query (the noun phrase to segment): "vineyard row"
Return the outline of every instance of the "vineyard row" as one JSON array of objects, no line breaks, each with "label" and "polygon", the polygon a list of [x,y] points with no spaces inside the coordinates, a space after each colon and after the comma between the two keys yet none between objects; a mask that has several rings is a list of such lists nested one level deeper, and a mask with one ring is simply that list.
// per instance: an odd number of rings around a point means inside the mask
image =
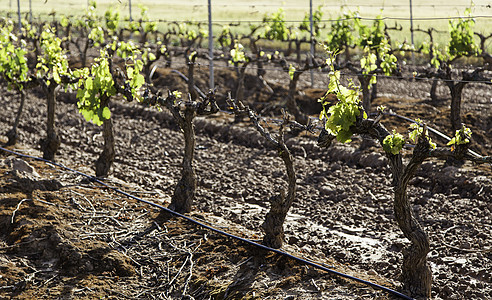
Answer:
[{"label": "vineyard row", "polygon": [[[297,85],[301,74],[312,69],[326,69],[329,80],[326,94],[318,100],[324,106],[319,116],[324,125],[317,142],[320,147],[328,147],[336,140],[348,144],[354,135],[364,135],[378,142],[384,150],[393,179],[395,220],[411,244],[403,250],[402,277],[404,288],[414,296],[430,297],[431,285],[431,271],[426,257],[430,249],[429,237],[414,215],[407,193],[408,184],[421,164],[428,158],[466,160],[490,164],[492,157],[477,157],[470,154],[471,130],[461,123],[461,93],[466,82],[478,81],[492,83],[483,68],[461,73],[461,81],[455,81],[452,62],[461,57],[480,54],[481,49],[473,41],[473,19],[463,19],[453,24],[450,43],[445,53],[432,44],[419,50],[430,53],[430,62],[435,66],[425,73],[429,78],[444,79],[452,94],[450,121],[454,135],[446,147],[438,147],[429,137],[427,125],[419,120],[410,125],[411,132],[407,138],[394,130],[388,131],[381,122],[385,115],[385,107],[372,108],[371,104],[377,85],[377,74],[397,75],[402,72],[383,20],[376,20],[372,26],[362,25],[356,17],[351,24],[341,17],[339,29],[333,28],[331,40],[325,43],[326,56],[322,57],[308,56],[303,64],[290,63],[279,51],[264,52],[258,43],[259,39],[286,40],[289,33],[280,11],[265,19],[263,25],[252,28],[252,33],[247,37],[238,37],[229,31],[219,43],[223,49],[223,60],[233,66],[237,74],[236,88],[226,100],[226,109],[241,120],[247,119],[278,153],[285,166],[287,189],[270,198],[270,210],[265,217],[263,245],[279,249],[284,243],[284,222],[296,196],[296,172],[293,158],[283,138],[288,128],[312,131],[315,125],[307,115],[301,112],[295,101]],[[4,19],[0,29],[0,74],[9,87],[18,93],[20,100],[19,109],[12,128],[7,134],[10,144],[16,144],[18,137],[17,131],[27,90],[37,86],[43,89],[47,102],[47,136],[40,142],[44,159],[53,160],[61,143],[55,125],[56,97],[60,87],[76,92],[78,110],[87,120],[103,127],[104,147],[95,165],[96,177],[107,176],[116,157],[114,131],[109,103],[120,97],[159,109],[169,110],[184,136],[184,153],[181,176],[175,188],[169,209],[183,214],[191,211],[197,187],[197,180],[193,162],[196,145],[194,122],[195,117],[215,114],[221,110],[217,102],[215,90],[200,94],[195,84],[194,75],[200,42],[207,34],[203,31],[194,32],[187,30],[186,24],[179,24],[170,32],[158,34],[151,22],[145,22],[145,12],[139,22],[131,23],[133,27],[118,31],[119,16],[108,11],[103,25],[96,16],[94,5],[88,12],[85,21],[73,24],[67,19],[57,24],[28,27],[16,35],[13,22]],[[244,101],[244,73],[250,64],[256,64],[258,82],[266,89],[271,88],[264,79],[264,64],[278,64],[290,77],[288,96],[284,106],[282,122],[275,134],[264,126],[261,116]],[[177,90],[163,91],[152,85],[152,75],[155,65],[161,57],[170,63],[172,36],[181,39],[181,50],[174,52],[184,56],[187,67],[188,96]],[[342,68],[357,74],[360,86],[350,81],[346,86],[341,80]],[[348,54],[355,44],[364,53],[359,61],[352,61]],[[408,142],[415,145],[407,163],[403,161],[402,149]],[[69,61],[67,52],[74,48],[80,50],[70,58],[81,57],[80,62]],[[88,49],[98,49],[100,55],[89,61]],[[244,38],[249,39],[249,51],[239,42]],[[416,52],[411,48],[401,46],[398,51]],[[352,35],[352,28],[357,28],[358,36]],[[303,40],[299,38],[293,40],[296,46]],[[373,111],[375,117],[371,120],[367,115]],[[138,36],[140,43],[132,42]],[[148,41],[152,35],[156,40]],[[429,30],[431,40],[433,31]]]}]

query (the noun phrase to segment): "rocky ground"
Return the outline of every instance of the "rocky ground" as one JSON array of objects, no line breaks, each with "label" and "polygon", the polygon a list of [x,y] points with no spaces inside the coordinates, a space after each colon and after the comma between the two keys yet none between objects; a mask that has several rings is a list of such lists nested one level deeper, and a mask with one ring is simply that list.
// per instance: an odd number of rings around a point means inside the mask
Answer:
[{"label": "rocky ground", "polygon": [[[262,251],[196,227],[178,219],[160,215],[155,209],[98,186],[77,175],[40,162],[25,161],[0,151],[0,298],[142,298],[146,299],[192,297],[196,299],[222,298],[299,299],[386,299],[391,297],[380,291],[306,267],[288,259]],[[361,151],[359,136],[350,144],[336,144],[326,150],[317,147],[315,134],[287,135],[287,144],[294,155],[298,186],[296,200],[286,221],[286,251],[320,262],[337,270],[399,290],[399,271],[402,258],[401,249],[408,243],[395,223],[392,207],[391,176],[381,149],[376,146]],[[432,251],[428,255],[434,278],[432,296],[437,299],[492,299],[492,201],[492,172],[490,166],[478,166],[468,163],[458,165],[428,159],[411,182],[409,193],[416,214],[430,238]],[[214,116],[196,119],[197,137],[196,166],[198,186],[195,208],[191,216],[219,228],[255,240],[262,240],[261,225],[269,205],[267,200],[285,183],[284,167],[273,149],[247,122],[236,123],[230,115],[220,113]],[[113,101],[111,108],[115,128],[117,158],[107,182],[148,200],[167,205],[179,176],[184,139],[169,114],[133,103]],[[85,121],[79,113],[73,93],[61,93],[57,110],[57,125],[62,142],[56,161],[90,175],[102,145],[101,128]],[[383,104],[398,113],[412,118],[419,117],[448,134],[449,100],[443,85],[437,90],[442,98],[437,104],[427,100],[430,82],[410,82],[381,79],[376,105]],[[492,129],[491,89],[471,84],[465,91],[463,119],[474,131],[475,143],[473,149],[483,155],[491,153]],[[39,141],[44,134],[46,110],[42,93],[36,90],[29,92],[19,130],[21,144],[10,149],[39,156]],[[288,75],[278,73],[265,76],[276,94],[256,91],[252,75],[246,82],[247,102],[270,117],[286,97],[285,82]],[[11,127],[19,99],[2,87],[0,125],[2,135]],[[301,85],[298,100],[309,113],[316,113],[316,99],[324,90],[307,88],[307,74]],[[157,87],[185,89],[182,80],[168,69],[159,69],[155,81]],[[236,75],[225,69],[218,69],[221,101]],[[408,124],[393,118],[385,118],[383,124],[404,133]],[[206,69],[198,70],[197,82],[203,89],[206,85]],[[317,86],[322,87],[326,78],[317,74]]]}]

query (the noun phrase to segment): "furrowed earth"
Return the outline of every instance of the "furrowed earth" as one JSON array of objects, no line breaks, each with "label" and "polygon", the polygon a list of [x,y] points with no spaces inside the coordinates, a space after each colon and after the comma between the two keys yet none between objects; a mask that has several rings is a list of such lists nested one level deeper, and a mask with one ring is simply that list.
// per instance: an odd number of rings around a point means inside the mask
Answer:
[{"label": "furrowed earth", "polygon": [[[103,187],[79,175],[42,162],[17,157],[0,151],[0,298],[31,299],[90,299],[99,298],[122,299],[229,299],[244,298],[275,299],[393,299],[387,293],[327,273],[203,229]],[[382,149],[377,145],[361,148],[361,136],[349,144],[334,143],[329,149],[318,148],[315,134],[303,133],[286,135],[286,143],[292,152],[297,175],[297,195],[284,226],[286,232],[285,251],[315,261],[338,271],[383,285],[405,293],[398,280],[402,258],[401,249],[409,243],[397,226],[393,214],[391,176]],[[431,250],[428,256],[433,276],[432,297],[438,299],[492,299],[492,173],[490,165],[449,162],[428,159],[419,169],[408,190],[414,211],[430,238]],[[268,199],[285,185],[285,168],[276,153],[245,119],[239,123],[230,114],[221,113],[196,119],[197,143],[195,158],[198,188],[191,217],[225,231],[257,241],[262,239],[261,225],[269,207]],[[144,199],[167,206],[180,175],[184,138],[169,113],[119,99],[110,103],[115,132],[117,157],[107,183]],[[102,128],[86,122],[77,109],[75,93],[59,91],[56,118],[57,126],[62,142],[55,161],[93,176],[93,165],[102,147]],[[449,135],[449,96],[446,87],[438,86],[439,101],[430,101],[430,82],[379,79],[379,96],[373,106],[384,105],[396,113],[412,118],[421,118],[431,126]],[[488,86],[469,84],[464,90],[463,121],[473,132],[473,150],[482,155],[492,154],[492,92]],[[40,157],[39,142],[45,134],[46,107],[42,90],[29,90],[19,126],[20,143],[8,149]],[[287,94],[288,73],[267,72],[266,79],[274,91],[273,95],[258,87],[254,74],[247,75],[245,86],[246,103],[267,117],[277,118]],[[1,84],[0,142],[7,142],[5,134],[12,126],[19,103],[18,97]],[[309,74],[303,74],[297,99],[302,109],[315,117],[320,108],[317,100],[325,90],[309,88]],[[158,69],[153,83],[164,92],[170,88],[186,92],[186,84],[178,75],[163,67]],[[225,109],[224,100],[236,77],[232,71],[220,67],[216,74],[219,104]],[[395,128],[404,135],[409,124],[392,117],[385,117],[382,122],[389,129]],[[207,68],[197,68],[195,81],[203,91],[207,85]],[[327,86],[326,75],[316,73],[316,87]],[[447,141],[431,136],[442,146]],[[269,122],[270,128],[275,133],[275,123]]]}]

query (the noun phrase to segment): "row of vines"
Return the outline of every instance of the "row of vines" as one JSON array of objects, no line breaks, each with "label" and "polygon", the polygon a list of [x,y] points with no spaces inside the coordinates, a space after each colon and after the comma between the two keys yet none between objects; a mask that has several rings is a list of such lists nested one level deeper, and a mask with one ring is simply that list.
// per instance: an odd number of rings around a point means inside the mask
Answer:
[{"label": "row of vines", "polygon": [[[301,34],[307,31],[308,18],[297,28],[286,28],[283,10],[265,17],[262,23],[251,27],[251,33],[246,35],[234,34],[230,26],[225,26],[217,39],[216,59],[222,60],[235,69],[238,75],[235,89],[227,99],[227,107],[218,107],[214,90],[204,94],[194,83],[193,74],[198,59],[209,59],[199,47],[208,34],[200,24],[189,22],[169,24],[167,32],[158,32],[157,23],[151,21],[146,10],[142,9],[140,19],[122,26],[118,12],[108,10],[102,18],[96,15],[96,4],[92,2],[83,19],[61,18],[59,22],[48,22],[32,26],[25,21],[20,32],[10,19],[1,19],[0,50],[0,72],[2,80],[19,95],[19,109],[12,129],[6,133],[9,145],[18,142],[17,127],[20,121],[26,93],[34,87],[41,87],[45,94],[47,106],[46,137],[40,142],[44,158],[54,160],[62,139],[57,132],[55,124],[56,98],[61,88],[76,95],[78,109],[85,119],[103,127],[104,146],[95,164],[96,177],[108,176],[116,155],[113,123],[111,119],[110,102],[121,98],[171,112],[184,136],[184,153],[181,177],[175,188],[170,208],[181,213],[191,212],[197,186],[197,180],[194,167],[195,136],[194,119],[198,116],[215,114],[223,110],[249,120],[255,129],[276,149],[286,168],[287,189],[270,198],[271,206],[263,225],[264,233],[263,244],[280,249],[284,240],[283,225],[289,209],[295,201],[296,187],[295,161],[284,141],[284,133],[289,127],[313,132],[317,129],[311,118],[301,112],[295,101],[297,84],[301,74],[311,69],[321,69],[330,77],[326,95],[319,100],[324,107],[318,118],[323,124],[318,140],[319,147],[329,147],[334,139],[347,144],[355,134],[367,136],[380,143],[386,156],[393,178],[395,219],[410,244],[403,250],[402,279],[405,289],[415,296],[431,297],[431,271],[426,258],[430,248],[428,236],[413,214],[407,193],[407,187],[419,166],[428,158],[466,160],[488,164],[492,158],[472,156],[468,150],[471,144],[471,130],[460,123],[461,92],[465,84],[474,81],[490,83],[483,68],[462,72],[461,78],[455,80],[452,63],[461,57],[467,56],[486,57],[485,41],[490,37],[473,32],[474,19],[466,18],[450,22],[450,43],[443,49],[432,42],[434,29],[426,31],[431,41],[416,49],[404,43],[396,46],[388,33],[391,29],[379,18],[371,25],[364,25],[355,13],[345,14],[331,24],[329,34],[323,44],[325,50],[322,56],[306,57],[306,63],[301,63],[301,44],[312,42]],[[438,147],[429,137],[427,125],[419,120],[412,124],[409,138],[393,130],[387,130],[381,122],[384,118],[385,108],[380,106],[372,114],[371,101],[377,91],[377,75],[402,76],[401,60],[408,51],[426,54],[430,66],[420,73],[414,72],[413,77],[423,77],[444,80],[452,95],[450,123],[455,134],[446,147]],[[257,65],[258,83],[271,90],[264,77],[266,64],[277,65],[290,76],[289,93],[285,103],[283,118],[276,134],[266,128],[260,115],[245,104],[243,80],[248,65]],[[156,65],[163,60],[170,67],[175,56],[183,56],[189,69],[187,76],[183,75],[188,84],[188,91],[162,91],[151,84]],[[262,48],[261,40],[276,40],[286,42],[287,46],[283,53]],[[320,32],[322,11],[318,8],[314,19],[316,42],[323,42]],[[351,71],[359,79],[359,86],[352,82],[344,85],[341,73],[343,69]],[[403,153],[406,146],[413,149],[404,164]],[[360,52],[359,61],[354,61],[349,52]],[[89,49],[97,49],[100,55],[90,58]],[[336,103],[332,105],[328,98],[336,96]],[[480,37],[480,44],[476,44],[474,35]],[[291,53],[297,53],[296,59],[290,59]]]}]

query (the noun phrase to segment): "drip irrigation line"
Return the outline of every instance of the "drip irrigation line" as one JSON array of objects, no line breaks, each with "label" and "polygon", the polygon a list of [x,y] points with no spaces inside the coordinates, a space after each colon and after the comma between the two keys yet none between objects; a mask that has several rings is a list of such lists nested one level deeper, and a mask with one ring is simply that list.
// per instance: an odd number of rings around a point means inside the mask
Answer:
[{"label": "drip irrigation line", "polygon": [[44,162],[56,166],[85,177],[92,181],[104,186],[116,192],[143,203],[153,206],[182,219],[206,229],[227,237],[237,240],[258,248],[275,253],[294,260],[301,263],[324,271],[331,274],[358,282],[386,292],[403,299],[413,300],[413,298],[389,288],[343,273],[331,269],[309,260],[304,259],[280,250],[269,247],[255,242],[251,240],[234,235],[205,224],[185,215],[176,212],[168,208],[158,204],[135,196],[105,183],[96,177],[92,176],[70,168],[58,163],[42,158],[20,153],[6,149],[0,146],[0,150],[22,157]]}]

